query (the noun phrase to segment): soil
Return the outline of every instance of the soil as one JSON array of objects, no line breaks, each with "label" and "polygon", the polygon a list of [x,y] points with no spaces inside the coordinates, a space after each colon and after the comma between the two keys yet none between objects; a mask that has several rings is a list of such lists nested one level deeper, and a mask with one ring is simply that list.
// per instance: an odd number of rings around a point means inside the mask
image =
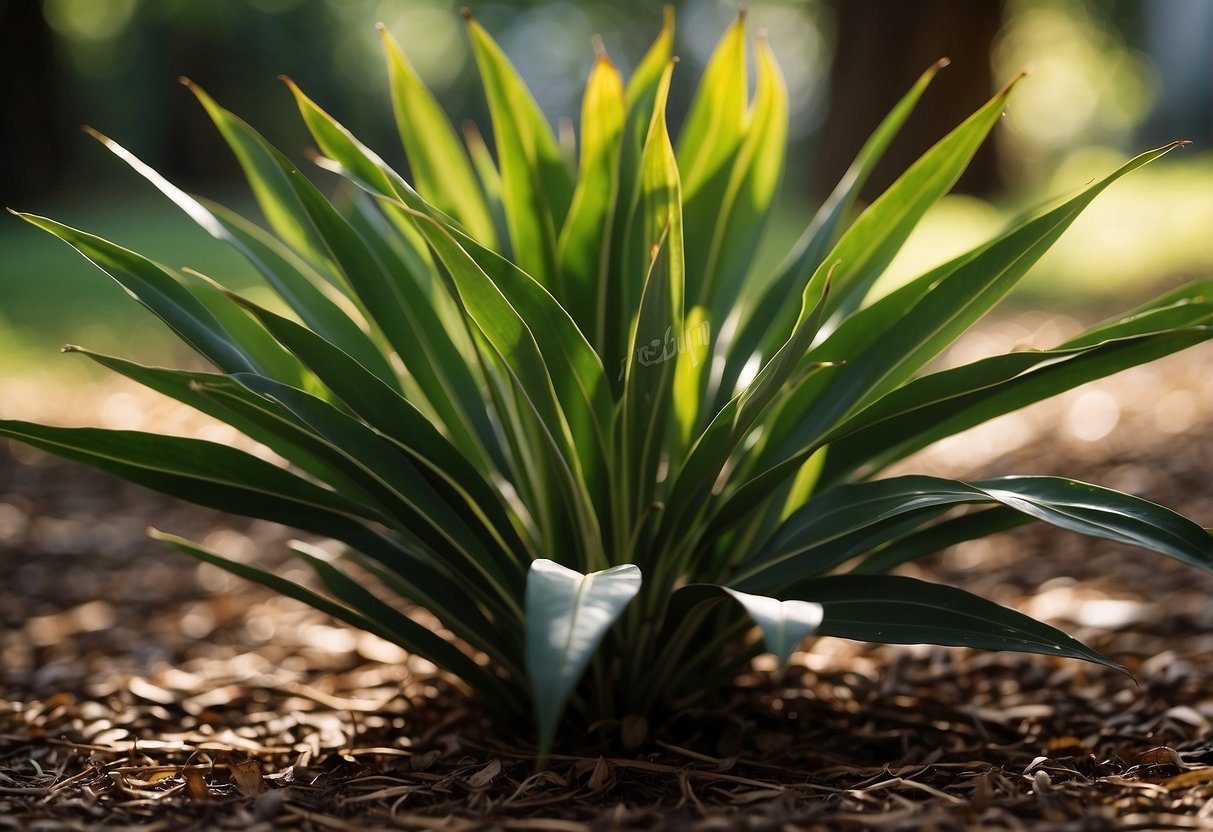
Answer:
[{"label": "soil", "polygon": [[[808,643],[783,674],[761,663],[724,698],[649,729],[637,749],[619,752],[619,726],[605,725],[589,737],[565,737],[549,770],[536,774],[528,736],[495,733],[435,668],[372,636],[355,633],[317,613],[173,553],[143,537],[148,523],[293,574],[282,528],[191,508],[19,446],[0,448],[0,829],[378,829],[701,830],[1213,829],[1213,577],[1152,554],[1034,526],[959,547],[905,569],[907,574],[953,583],[1063,627],[1130,669],[1132,678],[1076,661],[933,647],[887,647],[824,638]],[[1138,493],[1213,527],[1213,350],[1203,347],[1063,396],[921,454],[911,469],[947,475],[1062,474]],[[217,430],[117,384],[57,397],[10,386],[0,391],[2,415],[208,433]],[[1066,322],[1030,316],[986,330],[960,350],[991,351],[1036,340]]]}]

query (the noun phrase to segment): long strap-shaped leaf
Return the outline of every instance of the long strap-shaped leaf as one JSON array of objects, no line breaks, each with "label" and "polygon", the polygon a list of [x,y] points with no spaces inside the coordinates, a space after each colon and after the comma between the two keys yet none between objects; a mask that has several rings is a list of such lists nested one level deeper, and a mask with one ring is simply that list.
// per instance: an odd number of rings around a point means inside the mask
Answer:
[{"label": "long strap-shaped leaf", "polygon": [[581,150],[579,176],[568,218],[561,232],[558,245],[559,278],[554,293],[584,334],[592,338],[597,321],[599,286],[606,280],[612,228],[615,221],[620,156],[626,112],[625,95],[622,77],[599,45],[599,55],[587,82],[582,104],[581,127]]},{"label": "long strap-shaped leaf", "polygon": [[14,420],[0,420],[0,434],[73,460],[84,463],[161,492],[224,511],[265,519],[327,535],[353,521],[351,517],[364,516],[363,506],[248,453],[216,442],[134,431],[52,427]]},{"label": "long strap-shaped leaf", "polygon": [[633,565],[625,565],[585,575],[542,558],[533,562],[528,576],[526,594],[526,661],[538,719],[540,754],[545,757],[552,744],[556,728],[569,698],[602,638],[641,588],[641,571]]},{"label": "long strap-shaped leaf", "polygon": [[[371,607],[365,603],[370,593],[359,587],[360,592],[352,591],[356,585],[333,566],[314,556],[307,558],[329,588],[340,600],[335,601],[264,569],[225,557],[184,538],[151,529],[150,535],[155,539],[167,542],[186,554],[308,605],[337,619],[397,644],[408,651],[431,661],[478,689],[484,683],[486,690],[495,690],[498,683],[490,674],[429,629],[396,612],[390,617],[379,607]],[[377,615],[369,614],[372,608]]]},{"label": "long strap-shaped leaf", "polygon": [[716,348],[718,354],[727,355],[727,360],[717,362],[723,367],[720,378],[711,378],[708,391],[713,398],[705,414],[714,414],[735,393],[738,379],[746,365],[755,354],[765,360],[784,343],[792,331],[797,310],[795,299],[816,268],[823,262],[845,228],[861,189],[938,71],[948,63],[945,59],[928,69],[883,120],[865,143],[844,175],[818,212],[757,302],[742,300],[741,322],[734,337],[725,340],[723,331],[718,333]]},{"label": "long strap-shaped leaf", "polygon": [[488,601],[501,600],[507,610],[522,587],[515,561],[501,547],[499,542],[459,504],[461,500],[441,479],[424,475],[401,449],[359,421],[320,399],[267,378],[237,373],[235,380],[252,390],[280,403],[358,468],[371,483],[381,485],[395,498],[389,504],[399,526],[431,542],[436,551],[461,561],[463,569],[451,564],[447,567],[469,582],[484,588]]},{"label": "long strap-shaped leaf", "polygon": [[[730,585],[744,591],[769,592],[806,577],[823,573],[858,551],[840,554],[831,547],[837,541],[905,515],[920,513],[930,520],[935,512],[961,504],[1000,504],[1021,513],[1068,530],[1152,550],[1213,572],[1213,536],[1195,523],[1157,504],[1098,486],[1055,477],[1011,477],[967,483],[933,477],[909,476],[841,486],[809,501],[789,517],[749,566],[739,571]],[[887,539],[892,540],[906,530],[898,527]]]},{"label": "long strap-shaped leaf", "polygon": [[322,269],[339,276],[368,320],[374,321],[399,356],[452,437],[468,455],[484,464],[490,446],[496,439],[481,400],[477,384],[468,371],[464,358],[434,315],[432,302],[415,274],[390,275],[364,239],[295,166],[246,123],[211,100],[198,87],[191,87],[238,156],[265,212],[280,235],[290,233],[307,236],[298,246],[305,247]]},{"label": "long strap-shaped leaf", "polygon": [[790,589],[789,596],[820,604],[825,612],[816,635],[898,644],[934,644],[1031,653],[1086,660],[1126,673],[1125,669],[1057,629],[1008,608],[956,588],[900,576],[842,575],[803,581]]},{"label": "long strap-shaped leaf", "polygon": [[498,492],[489,485],[478,470],[409,402],[370,373],[352,358],[308,329],[244,299],[238,299],[267,329],[307,366],[313,368],[318,378],[343,402],[366,423],[393,440],[436,475],[445,479],[464,494],[468,510],[485,518],[486,525],[503,536],[501,543],[507,550],[521,556],[526,552],[521,540],[513,533]]},{"label": "long strap-shaped leaf", "polygon": [[1161,357],[1213,338],[1213,326],[1163,331],[1105,341],[1089,347],[1015,353],[986,359],[952,370],[923,377],[881,399],[835,431],[845,439],[831,442],[820,482],[824,486],[865,464],[874,472],[938,440],[1085,383]]},{"label": "long strap-shaped leaf", "polygon": [[[790,477],[821,444],[821,440],[840,422],[901,384],[997,303],[1053,243],[1094,197],[1118,178],[1169,151],[1179,143],[1140,155],[1059,207],[1004,234],[1001,238],[930,273],[932,285],[917,280],[904,291],[917,293],[918,299],[909,310],[880,302],[856,314],[807,356],[806,360],[844,360],[848,364],[837,376],[811,375],[781,403],[780,409],[767,419],[763,448],[753,456],[753,467],[763,472],[745,482],[722,506],[719,522],[744,514]],[[873,319],[888,322],[886,327],[872,330]],[[855,342],[865,347],[854,353]]]},{"label": "long strap-shaped leaf", "polygon": [[[68,346],[63,351],[82,354],[101,365],[153,390],[176,400],[229,425],[278,454],[290,463],[348,497],[362,501],[371,499],[360,486],[345,479],[324,449],[317,447],[315,436],[293,420],[285,410],[244,388],[225,375],[146,366],[118,358],[89,351],[79,347]],[[222,400],[204,390],[221,390],[227,394]],[[381,522],[388,522],[380,512],[374,518]]]},{"label": "long strap-shaped leaf", "polygon": [[495,142],[501,170],[503,200],[515,258],[520,266],[542,284],[551,285],[557,271],[556,262],[557,229],[563,225],[573,191],[570,174],[550,127],[527,88],[506,56],[483,28],[465,11],[474,52],[491,112]]},{"label": "long strap-shaped leaf", "polygon": [[[56,428],[8,420],[0,422],[0,434],[74,461],[78,461],[168,495],[222,511],[268,520],[338,540],[389,566],[412,588],[406,597],[429,608],[452,629],[475,644],[492,643],[491,627],[478,610],[468,609],[466,589],[438,570],[422,554],[372,529],[357,519],[368,514],[367,506],[349,500],[250,454],[213,442],[138,432],[82,428]],[[368,519],[378,519],[378,513],[371,511]]]},{"label": "long strap-shaped leaf", "polygon": [[[683,176],[684,210],[688,229],[717,229],[730,213],[728,194],[736,166],[736,158],[751,125],[746,113],[748,93],[745,14],[744,7],[717,45],[705,68],[680,135],[677,160]],[[687,297],[693,303],[698,303],[710,290],[710,270],[714,245],[706,241],[687,251]],[[782,159],[782,145],[776,150],[775,159]],[[723,322],[712,319],[718,329]],[[763,96],[761,78],[758,95]]]},{"label": "long strap-shaped leaf", "polygon": [[[717,214],[712,239],[699,290],[698,303],[709,310],[709,318],[720,329],[738,301],[753,261],[782,176],[788,124],[788,97],[785,83],[767,38],[760,36],[757,42],[757,79],[754,99],[747,117],[745,136],[737,152],[721,202],[716,205]],[[691,204],[688,199],[688,223]]]},{"label": "long strap-shaped leaf", "polygon": [[833,286],[832,308],[840,307],[847,296],[861,298],[891,260],[924,214],[957,180],[1003,110],[1017,77],[972,116],[936,144],[919,159],[857,219],[809,278],[802,293],[814,306],[829,277]]},{"label": "long strap-shaped leaf", "polygon": [[447,116],[408,60],[398,43],[383,25],[378,24],[388,61],[393,107],[399,132],[418,191],[432,204],[461,223],[475,237],[491,249],[497,249],[496,229],[479,182]]},{"label": "long strap-shaped leaf", "polygon": [[663,76],[642,158],[642,176],[640,198],[631,220],[633,226],[632,247],[644,256],[647,272],[625,359],[624,395],[620,403],[620,435],[619,444],[622,497],[620,506],[628,520],[629,538],[632,520],[641,517],[655,494],[658,470],[670,432],[666,415],[670,406],[679,348],[683,336],[684,248],[679,171],[666,124],[665,106],[673,67],[671,63]]},{"label": "long strap-shaped leaf", "polygon": [[281,243],[238,215],[219,206],[198,200],[182,191],[115,141],[95,131],[90,131],[105,147],[151,183],[208,233],[232,246],[248,260],[292,309],[307,325],[354,355],[386,384],[397,385],[396,375],[378,348],[353,321],[326,295],[324,279]]},{"label": "long strap-shaped leaf", "polygon": [[[606,557],[597,549],[602,537],[579,460],[584,450],[576,447],[563,408],[577,407],[576,396],[589,396],[592,401],[605,401],[601,369],[593,351],[568,316],[542,287],[435,216],[431,208],[396,174],[345,129],[296,89],[296,98],[316,141],[360,186],[381,197],[386,197],[414,222],[441,260],[452,282],[452,290],[495,351],[542,427],[544,437],[566,487],[557,489],[572,521],[583,529],[582,539],[590,546],[587,563],[602,563]],[[563,377],[558,389],[548,369],[548,360],[566,365],[574,374],[572,378]],[[548,355],[541,350],[537,339],[550,339],[544,343],[560,348]],[[500,286],[486,272],[509,279]],[[512,289],[510,297],[503,294],[504,288]],[[528,320],[519,313],[530,310]],[[568,394],[562,402],[558,390]]]},{"label": "long strap-shaped leaf", "polygon": [[182,286],[168,269],[136,253],[97,237],[43,217],[17,213],[23,219],[63,240],[109,275],[132,296],[159,318],[201,355],[226,372],[255,371],[258,367],[239,346],[205,305]]},{"label": "long strap-shaped leaf", "polygon": [[[611,232],[610,253],[606,277],[599,285],[597,297],[597,317],[592,332],[586,332],[608,368],[617,367],[626,347],[631,319],[639,293],[630,288],[644,277],[635,275],[635,267],[627,260],[625,251],[630,230],[630,212],[638,197],[642,173],[640,161],[665,73],[672,58],[674,11],[672,6],[665,5],[662,30],[637,67],[625,89],[626,116],[620,154],[618,189]],[[610,379],[614,390],[622,391],[622,379],[612,372]],[[630,297],[632,306],[625,305]]]},{"label": "long strap-shaped leaf", "polygon": [[[683,465],[676,473],[662,521],[656,550],[663,553],[672,541],[682,541],[689,535],[693,519],[705,510],[707,500],[719,475],[752,426],[794,373],[801,357],[808,349],[820,326],[828,293],[823,293],[814,309],[802,318],[789,341],[759,372],[752,382],[720,411],[696,441]],[[683,547],[685,556],[694,547]],[[674,563],[681,567],[681,559],[674,559]],[[814,369],[828,369],[827,364]]]}]

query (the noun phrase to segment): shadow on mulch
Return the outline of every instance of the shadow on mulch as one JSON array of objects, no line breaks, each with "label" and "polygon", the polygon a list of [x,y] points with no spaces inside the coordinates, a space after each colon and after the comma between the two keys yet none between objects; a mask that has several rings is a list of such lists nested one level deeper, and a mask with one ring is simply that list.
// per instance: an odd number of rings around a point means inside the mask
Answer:
[{"label": "shadow on mulch", "polygon": [[[188,507],[25,449],[0,447],[0,829],[59,830],[137,826],[152,829],[746,829],[1199,829],[1213,827],[1213,578],[1154,555],[1034,527],[957,548],[913,567],[911,574],[951,582],[1058,624],[1131,669],[1135,681],[1104,668],[1046,657],[816,640],[782,676],[759,667],[722,700],[652,728],[640,748],[620,753],[614,725],[589,738],[570,738],[547,772],[535,774],[525,739],[493,734],[428,663],[144,539],[148,522],[303,578],[281,552],[287,530]],[[1024,424],[1003,423],[993,457],[926,455],[917,469],[955,476],[977,463],[982,475],[1019,472],[1063,474],[1133,491],[1213,525],[1213,420],[1205,377],[1211,352],[1200,350],[1049,403]],[[1115,403],[1117,428],[1091,440],[1091,407]],[[1157,404],[1178,389],[1195,402],[1185,424]]]}]

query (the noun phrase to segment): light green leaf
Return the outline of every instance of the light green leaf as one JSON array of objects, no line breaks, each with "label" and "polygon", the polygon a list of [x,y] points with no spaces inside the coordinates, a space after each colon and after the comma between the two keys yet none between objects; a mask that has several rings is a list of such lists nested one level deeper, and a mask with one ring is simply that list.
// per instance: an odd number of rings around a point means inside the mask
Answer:
[{"label": "light green leaf", "polygon": [[662,30],[628,81],[625,90],[626,117],[622,141],[618,188],[611,231],[611,244],[607,275],[597,291],[598,315],[592,332],[587,333],[609,370],[613,387],[617,392],[622,390],[622,381],[613,370],[624,357],[643,272],[637,275],[636,268],[643,270],[647,265],[647,260],[638,267],[627,258],[627,240],[631,233],[631,210],[637,202],[642,176],[641,157],[665,75],[672,59],[672,45],[674,26],[674,11],[672,5],[665,5]]},{"label": "light green leaf", "polygon": [[794,325],[798,308],[794,300],[818,266],[823,263],[850,219],[861,189],[938,71],[949,63],[945,59],[929,68],[882,121],[866,142],[844,175],[818,212],[759,299],[741,297],[741,322],[734,337],[728,342],[716,344],[728,355],[720,379],[711,378],[708,390],[713,399],[707,413],[714,413],[736,392],[738,379],[746,364],[756,355],[762,360],[769,358],[788,338]]},{"label": "light green leaf", "polygon": [[570,174],[551,128],[512,64],[485,30],[465,11],[474,52],[490,109],[502,181],[502,196],[514,254],[519,266],[543,285],[551,285],[557,271],[556,254],[557,230],[565,220],[573,190]]},{"label": "light green leaf", "polygon": [[[714,205],[716,221],[698,296],[698,303],[710,310],[709,318],[719,330],[737,302],[755,255],[782,176],[788,124],[788,101],[785,83],[766,37],[759,37],[757,47],[758,75],[754,100],[746,117],[744,138],[736,154],[722,199]],[[692,198],[687,197],[687,223],[691,223]],[[688,274],[694,273],[688,260]]]},{"label": "light green leaf", "polygon": [[552,744],[556,728],[571,694],[584,672],[594,652],[608,630],[639,591],[642,577],[635,565],[624,565],[585,575],[546,559],[539,559],[532,563],[528,576],[526,594],[526,621],[527,667],[533,693],[539,727],[540,755],[545,757]]},{"label": "light green leaf", "polygon": [[[716,229],[734,169],[734,159],[747,132],[747,83],[745,12],[743,8],[733,25],[724,34],[708,62],[681,132],[677,157],[682,176],[687,228],[698,229]],[[693,302],[704,296],[704,284],[713,246],[700,244],[687,251],[687,295]],[[712,321],[718,328],[721,322]]]},{"label": "light green leaf", "polygon": [[625,116],[624,86],[619,72],[600,49],[598,58],[588,80],[582,104],[580,170],[569,216],[560,236],[558,247],[560,274],[555,295],[582,331],[592,337],[598,311],[598,290],[606,279],[612,225],[615,219],[615,201],[618,189],[619,162]]},{"label": "light green leaf", "polygon": [[669,433],[666,417],[671,401],[678,349],[683,337],[684,248],[679,171],[666,125],[665,108],[673,65],[669,65],[662,79],[642,157],[642,176],[639,200],[632,213],[629,261],[644,264],[646,277],[636,308],[640,309],[633,324],[624,365],[624,394],[621,403],[621,486],[625,489],[622,505],[630,518],[640,518],[654,493],[658,469]]},{"label": "light green leaf", "polygon": [[472,236],[491,250],[498,247],[494,222],[476,176],[448,118],[406,57],[396,40],[383,25],[379,25],[388,61],[393,106],[396,121],[417,189],[431,204],[462,224]]}]

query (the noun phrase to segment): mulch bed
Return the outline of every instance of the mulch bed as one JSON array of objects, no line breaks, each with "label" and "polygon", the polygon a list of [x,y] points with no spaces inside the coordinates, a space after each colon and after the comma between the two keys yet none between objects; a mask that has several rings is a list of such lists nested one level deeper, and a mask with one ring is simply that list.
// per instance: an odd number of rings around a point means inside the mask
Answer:
[{"label": "mulch bed", "polygon": [[[484,829],[595,830],[971,829],[1213,829],[1213,578],[1154,555],[1033,527],[955,549],[913,567],[908,573],[954,583],[1058,624],[1131,669],[1134,679],[1076,661],[929,647],[882,647],[825,638],[808,644],[782,675],[761,664],[726,696],[650,729],[637,749],[621,751],[618,725],[564,743],[548,771],[535,773],[527,737],[494,733],[427,662],[145,540],[148,523],[295,574],[281,547],[286,530],[181,505],[23,448],[0,445],[0,829]],[[946,474],[1056,473],[1094,481],[1156,499],[1213,526],[1213,351],[1201,348],[1062,397],[922,456],[914,470]],[[148,420],[123,387],[106,418]],[[1023,342],[1038,323],[1019,321],[981,336]],[[61,418],[96,423],[97,401],[73,402]]]}]

